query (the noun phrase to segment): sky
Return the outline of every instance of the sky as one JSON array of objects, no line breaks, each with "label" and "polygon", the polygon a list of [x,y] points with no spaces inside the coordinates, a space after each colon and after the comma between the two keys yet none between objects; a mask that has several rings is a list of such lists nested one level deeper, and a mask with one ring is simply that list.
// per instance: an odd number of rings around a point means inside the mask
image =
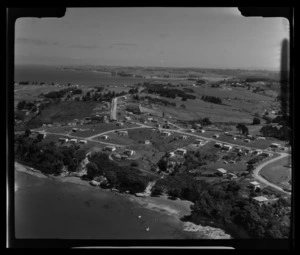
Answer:
[{"label": "sky", "polygon": [[134,8],[118,8],[68,8],[64,17],[60,18],[21,18],[16,21],[15,28],[15,64],[71,65],[93,65],[181,67],[241,69],[256,69],[279,70],[280,64],[280,49],[282,40],[289,37],[289,21],[283,18],[243,17],[237,8],[174,8],[166,7],[154,8],[150,7]]}]

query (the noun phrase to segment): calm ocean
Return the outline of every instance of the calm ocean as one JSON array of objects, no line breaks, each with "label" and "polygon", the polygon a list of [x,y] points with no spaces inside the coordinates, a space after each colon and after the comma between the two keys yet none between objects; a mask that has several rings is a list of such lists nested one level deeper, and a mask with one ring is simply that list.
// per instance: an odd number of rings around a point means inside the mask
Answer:
[{"label": "calm ocean", "polygon": [[33,81],[50,83],[55,82],[53,83],[67,84],[69,83],[74,84],[90,86],[109,85],[122,85],[124,84],[129,85],[145,81],[146,79],[130,77],[116,77],[112,76],[108,73],[101,73],[84,71],[80,71],[62,70],[56,67],[50,66],[23,65],[17,65],[15,68],[15,82],[26,81],[32,82]]},{"label": "calm ocean", "polygon": [[[86,186],[70,183],[57,181],[46,178],[39,178],[26,173],[15,171],[15,183],[16,187],[15,194],[15,229],[17,238],[53,238],[76,239],[177,239],[192,238],[191,233],[182,232],[183,223],[171,216],[158,212],[144,208],[133,202],[127,197],[122,197],[110,192]],[[140,214],[142,219],[137,219]],[[150,231],[145,230],[149,227]]]}]

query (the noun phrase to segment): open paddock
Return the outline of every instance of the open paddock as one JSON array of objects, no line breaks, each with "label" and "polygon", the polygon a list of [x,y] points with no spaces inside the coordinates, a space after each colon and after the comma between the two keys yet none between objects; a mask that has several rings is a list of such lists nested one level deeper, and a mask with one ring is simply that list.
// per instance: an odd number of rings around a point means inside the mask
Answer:
[{"label": "open paddock", "polygon": [[124,125],[122,126],[117,126],[116,123],[100,123],[98,124],[89,124],[80,126],[81,129],[85,129],[87,128],[90,130],[83,131],[79,131],[75,132],[76,134],[76,136],[83,137],[88,137],[107,132],[109,133],[109,131],[123,129],[130,128],[138,126],[137,125],[129,123],[124,123]]},{"label": "open paddock", "polygon": [[282,188],[289,187],[290,189],[291,185],[289,184],[289,180],[293,177],[291,177],[292,172],[292,168],[288,167],[287,166],[292,163],[291,162],[291,158],[290,157],[286,157],[279,160],[269,164],[262,168],[262,169],[259,174],[269,181],[278,185],[282,187]]}]

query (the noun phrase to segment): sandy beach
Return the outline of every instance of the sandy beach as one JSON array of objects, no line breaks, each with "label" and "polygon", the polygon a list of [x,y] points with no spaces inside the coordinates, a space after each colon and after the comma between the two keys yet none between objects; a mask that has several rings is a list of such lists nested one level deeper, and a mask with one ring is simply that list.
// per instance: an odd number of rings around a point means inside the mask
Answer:
[{"label": "sandy beach", "polygon": [[[153,197],[149,196],[145,197],[137,197],[133,195],[122,193],[115,193],[116,196],[121,196],[129,200],[136,205],[157,212],[162,213],[166,215],[172,216],[177,223],[183,225],[183,231],[193,233],[193,235],[197,236],[201,239],[231,239],[230,235],[227,234],[221,229],[210,227],[205,227],[189,222],[182,222],[180,219],[184,216],[190,215],[191,211],[190,207],[193,203],[189,201],[177,199],[178,200],[171,200],[166,197],[168,196]],[[88,181],[81,180],[80,178],[73,176],[56,177],[52,176],[47,176],[34,169],[15,162],[15,170],[29,174],[41,178],[50,178],[57,181],[61,182],[65,182],[72,183],[89,187],[92,189],[98,189],[102,192],[107,192],[111,193],[110,189],[102,189],[99,187],[94,187],[90,185]]]}]

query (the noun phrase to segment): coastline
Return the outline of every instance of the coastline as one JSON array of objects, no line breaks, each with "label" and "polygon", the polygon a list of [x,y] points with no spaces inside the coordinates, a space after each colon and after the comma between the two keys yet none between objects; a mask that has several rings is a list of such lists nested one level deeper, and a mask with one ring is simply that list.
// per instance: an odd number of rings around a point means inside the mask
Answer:
[{"label": "coastline", "polygon": [[[114,192],[115,195],[120,196],[143,208],[164,214],[170,216],[175,220],[176,224],[180,225],[183,233],[191,233],[191,238],[196,239],[229,239],[233,238],[222,229],[206,226],[197,225],[191,222],[185,222],[181,221],[181,218],[190,214],[191,210],[190,207],[193,203],[189,201],[177,199],[178,200],[171,200],[166,197],[168,196],[153,197],[149,196],[145,197],[137,197],[133,195],[122,193],[118,193]],[[93,189],[99,189],[99,191],[113,193],[108,189],[103,189],[99,187],[94,187],[89,184],[89,182],[82,180],[78,177],[74,176],[48,176],[43,174],[39,171],[16,162],[15,163],[15,170],[21,172],[29,174],[35,176],[39,178],[50,178],[50,179],[62,182],[66,182],[84,186]]]}]

